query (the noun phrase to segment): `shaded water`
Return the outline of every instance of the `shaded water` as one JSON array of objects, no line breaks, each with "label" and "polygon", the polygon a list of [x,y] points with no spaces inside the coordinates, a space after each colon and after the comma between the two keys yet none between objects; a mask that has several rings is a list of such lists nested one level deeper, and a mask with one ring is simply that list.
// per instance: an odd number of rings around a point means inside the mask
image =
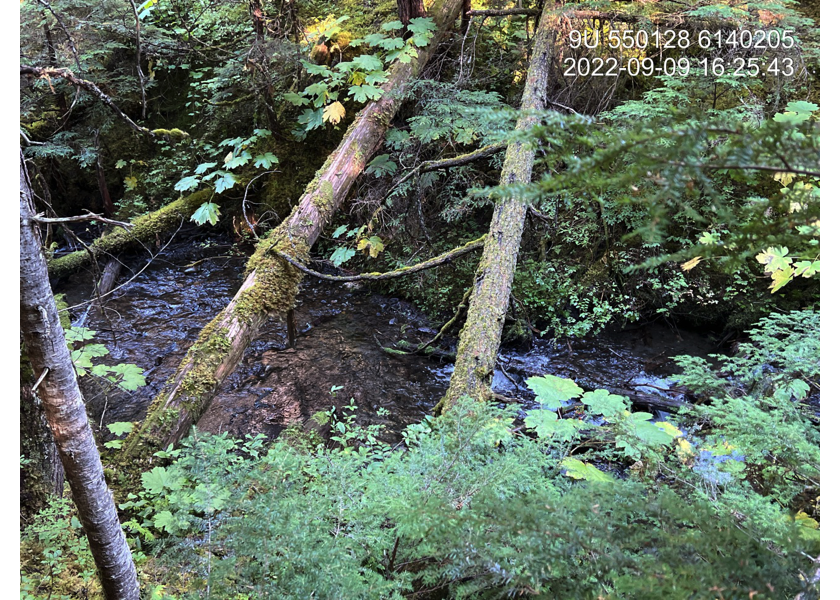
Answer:
[{"label": "shaded water", "polygon": [[[445,391],[453,365],[418,356],[396,356],[383,352],[376,341],[388,348],[401,339],[414,343],[430,340],[436,331],[424,315],[408,302],[375,294],[356,284],[338,284],[307,278],[302,285],[296,310],[298,336],[295,348],[288,348],[285,321],[270,319],[198,424],[199,429],[215,433],[228,431],[237,436],[262,432],[272,438],[290,424],[307,422],[314,413],[356,401],[359,424],[383,424],[385,440],[396,441],[402,428],[428,415]],[[161,391],[204,325],[225,306],[241,284],[245,256],[219,256],[226,248],[180,244],[108,298],[104,314],[92,311],[86,326],[99,332],[95,341],[104,343],[111,352],[104,362],[137,364],[144,370],[148,385],[130,394],[117,389],[104,392],[91,377],[82,378],[92,422],[141,421],[152,399]],[[537,340],[529,350],[503,349],[494,379],[494,389],[503,395],[527,400],[532,396],[524,382],[528,375],[549,373],[574,379],[585,389],[610,386],[678,397],[665,377],[674,366],[667,359],[676,354],[706,354],[714,348],[711,342],[699,335],[655,325],[636,330],[604,334],[593,339],[567,341],[555,348],[549,341]],[[71,304],[86,299],[91,285],[79,283],[66,291]]]}]

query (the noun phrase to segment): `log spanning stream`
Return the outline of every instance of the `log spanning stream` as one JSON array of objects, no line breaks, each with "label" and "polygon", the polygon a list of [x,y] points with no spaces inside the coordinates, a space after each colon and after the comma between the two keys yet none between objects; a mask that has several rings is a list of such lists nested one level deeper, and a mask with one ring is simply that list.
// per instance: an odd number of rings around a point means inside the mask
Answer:
[{"label": "log spanning stream", "polygon": [[[378,295],[357,284],[337,284],[306,277],[296,307],[297,337],[295,348],[288,348],[285,319],[270,319],[198,423],[198,429],[213,433],[228,432],[236,436],[262,433],[273,439],[290,424],[307,422],[315,412],[346,405],[354,398],[358,424],[384,424],[384,439],[397,442],[400,430],[430,413],[447,389],[453,365],[440,359],[413,355],[396,356],[385,352],[378,346],[393,347],[400,339],[417,344],[430,340],[436,332],[427,318],[408,301]],[[224,307],[240,285],[245,257],[220,256],[228,247],[201,248],[184,242],[158,257],[152,265],[106,300],[105,312],[92,311],[85,326],[98,332],[94,342],[104,343],[111,353],[102,362],[138,364],[144,371],[148,385],[130,393],[116,389],[105,392],[90,376],[81,379],[93,425],[142,420],[150,403],[165,384],[204,325]],[[601,387],[639,392],[675,402],[683,399],[666,377],[675,370],[670,357],[680,354],[704,355],[715,350],[712,342],[699,334],[657,325],[570,341],[554,346],[549,340],[536,340],[530,349],[502,349],[493,384],[494,392],[529,402],[534,398],[524,382],[528,375],[547,374],[570,377],[586,389]],[[71,306],[90,297],[91,282],[69,286],[64,291]]]}]

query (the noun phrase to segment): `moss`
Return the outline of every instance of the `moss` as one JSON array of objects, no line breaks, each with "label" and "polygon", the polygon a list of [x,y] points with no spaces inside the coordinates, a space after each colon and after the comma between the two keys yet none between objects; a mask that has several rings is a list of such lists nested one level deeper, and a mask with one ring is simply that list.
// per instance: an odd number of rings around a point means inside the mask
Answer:
[{"label": "moss", "polygon": [[175,140],[180,140],[189,139],[190,135],[186,132],[176,128],[171,129],[155,129],[150,132],[157,136],[164,137],[168,139]]},{"label": "moss", "polygon": [[259,313],[284,312],[293,307],[299,284],[302,278],[302,273],[273,252],[278,251],[294,257],[303,262],[308,262],[309,248],[305,240],[292,236],[286,227],[280,227],[259,243],[246,268],[246,272],[256,272],[256,279],[253,286],[243,292],[236,304],[236,315],[247,320]]},{"label": "moss", "polygon": [[189,219],[196,209],[212,197],[212,190],[208,188],[194,193],[170,203],[158,210],[133,220],[131,231],[119,228],[98,239],[86,250],[80,250],[50,261],[48,265],[50,275],[57,277],[68,275],[90,263],[91,255],[95,258],[107,253],[115,253],[126,249],[135,244],[154,240],[158,234],[177,226],[185,219]]},{"label": "moss", "polygon": [[324,180],[318,191],[312,197],[312,202],[322,217],[326,217],[331,213],[331,209],[334,198],[334,189],[332,183],[328,180]]}]

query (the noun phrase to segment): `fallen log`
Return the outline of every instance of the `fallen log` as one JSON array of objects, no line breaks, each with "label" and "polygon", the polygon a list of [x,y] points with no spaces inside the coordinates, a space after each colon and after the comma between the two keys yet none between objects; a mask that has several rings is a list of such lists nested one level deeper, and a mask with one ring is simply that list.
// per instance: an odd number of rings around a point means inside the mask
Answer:
[{"label": "fallen log", "polygon": [[311,181],[291,215],[259,243],[246,268],[246,279],[230,303],[203,329],[194,345],[190,348],[168,387],[154,400],[142,425],[131,434],[124,447],[124,458],[136,457],[144,449],[155,449],[177,443],[206,409],[222,382],[238,365],[246,349],[257,335],[262,324],[273,314],[286,314],[293,306],[303,273],[277,254],[282,253],[303,264],[308,262],[309,250],[345,198],[349,190],[381,143],[392,119],[401,105],[406,86],[417,77],[460,12],[462,0],[438,0],[428,12],[438,28],[428,47],[418,49],[418,56],[407,63],[397,62],[392,65],[380,99],[370,103],[359,113],[340,144]]},{"label": "fallen log", "polygon": [[[492,398],[491,384],[513,280],[528,204],[520,198],[512,197],[497,200],[480,263],[476,272],[472,294],[465,324],[460,334],[456,363],[447,392],[436,408],[436,413],[448,410],[463,396],[484,400]],[[561,28],[562,7],[557,1],[550,1],[545,8],[536,33],[532,57],[521,105],[522,114],[518,120],[516,130],[524,130],[532,127],[539,121],[534,111],[544,108],[549,74],[555,53],[556,41]],[[534,149],[522,142],[513,142],[508,146],[501,176],[501,184],[530,183],[534,156]]]},{"label": "fallen log", "polygon": [[154,242],[159,235],[177,227],[184,221],[188,221],[194,212],[212,196],[212,189],[207,188],[194,193],[166,205],[158,210],[139,217],[131,221],[132,226],[129,230],[118,228],[96,240],[85,249],[73,252],[49,261],[48,268],[50,277],[62,277],[70,274],[105,255],[122,252],[141,245]]}]

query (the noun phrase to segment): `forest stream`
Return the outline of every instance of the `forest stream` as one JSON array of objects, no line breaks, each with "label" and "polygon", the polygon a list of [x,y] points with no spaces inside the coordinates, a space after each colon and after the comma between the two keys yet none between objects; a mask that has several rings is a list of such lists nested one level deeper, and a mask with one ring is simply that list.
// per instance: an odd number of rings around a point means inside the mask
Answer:
[{"label": "forest stream", "polygon": [[[438,332],[428,318],[410,302],[377,294],[358,284],[338,284],[306,277],[296,307],[297,339],[294,349],[288,347],[285,319],[271,318],[196,426],[201,430],[213,433],[229,432],[238,437],[262,433],[272,439],[292,423],[306,423],[314,413],[355,401],[359,425],[384,424],[382,435],[388,442],[398,442],[402,428],[427,416],[445,392],[454,365],[440,359],[408,354],[401,357],[384,352],[379,346],[394,347],[399,340],[423,344]],[[108,363],[135,363],[143,369],[148,385],[128,394],[118,388],[105,392],[89,376],[83,381],[89,416],[94,424],[142,420],[151,401],[162,389],[205,324],[226,305],[240,285],[246,257],[234,255],[217,256],[231,248],[226,243],[200,245],[185,243],[175,244],[138,275],[107,298],[105,315],[92,309],[85,326],[98,332],[96,339],[109,349]],[[529,402],[534,397],[524,382],[528,375],[552,374],[573,379],[586,389],[611,386],[681,401],[682,397],[667,377],[676,367],[670,357],[681,354],[705,355],[715,350],[714,342],[701,334],[656,323],[555,344],[549,339],[536,339],[528,349],[502,348],[492,386],[497,393]],[[64,289],[71,307],[90,297],[90,280]],[[134,266],[141,268],[145,261],[139,258]],[[449,339],[449,348],[454,351],[455,340]]]}]

